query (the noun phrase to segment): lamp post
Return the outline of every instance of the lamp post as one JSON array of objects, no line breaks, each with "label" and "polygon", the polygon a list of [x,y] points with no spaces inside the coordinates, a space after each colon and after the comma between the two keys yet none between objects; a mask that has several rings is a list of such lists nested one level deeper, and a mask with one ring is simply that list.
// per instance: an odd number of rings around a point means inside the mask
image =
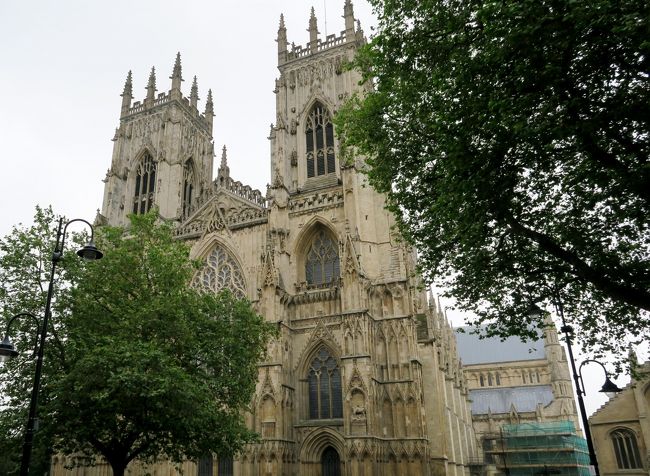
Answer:
[{"label": "lamp post", "polygon": [[[37,406],[42,370],[44,350],[48,327],[48,323],[51,316],[51,306],[53,294],[56,265],[62,259],[65,242],[66,229],[71,223],[79,221],[89,225],[91,232],[90,242],[77,251],[77,255],[87,260],[101,259],[103,255],[95,246],[93,242],[94,234],[94,229],[88,221],[81,219],[73,219],[64,224],[61,217],[58,226],[55,246],[51,259],[52,263],[45,307],[42,324],[37,330],[38,347],[35,373],[29,409],[29,413],[24,437],[20,476],[28,476],[32,449]],[[24,316],[30,316],[37,320],[31,313],[20,313],[11,318],[7,327],[7,334],[0,345],[0,359],[5,360],[19,355],[8,336],[10,326],[17,317]]]},{"label": "lamp post", "polygon": [[[584,383],[581,387],[582,378],[581,373],[577,370],[572,348],[573,327],[567,324],[565,318],[563,310],[563,304],[558,294],[553,297],[553,303],[561,319],[562,323],[560,330],[565,336],[565,340],[567,347],[572,373],[576,388],[576,392],[583,426],[587,443],[590,461],[591,465],[593,466],[595,475],[599,476],[599,470],[594,448],[583,396],[587,394],[584,389]],[[606,379],[605,383],[600,391],[608,393],[622,391],[610,379],[605,367],[599,362],[591,359],[583,362],[580,366],[580,371],[585,363],[590,362],[595,362],[601,365],[605,371]],[[532,317],[541,317],[542,311],[535,304],[529,312]]]}]

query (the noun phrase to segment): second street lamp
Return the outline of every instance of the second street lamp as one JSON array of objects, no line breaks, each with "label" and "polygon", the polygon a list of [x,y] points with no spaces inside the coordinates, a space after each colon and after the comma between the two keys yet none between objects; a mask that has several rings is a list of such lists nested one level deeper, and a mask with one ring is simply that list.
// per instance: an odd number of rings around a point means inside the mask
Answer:
[{"label": "second street lamp", "polygon": [[57,263],[62,260],[67,227],[72,223],[79,221],[88,225],[91,231],[91,237],[89,243],[76,252],[79,256],[87,260],[101,259],[103,255],[95,246],[93,242],[94,234],[94,229],[88,221],[81,219],[73,219],[64,224],[62,217],[58,224],[55,247],[52,253],[51,262],[52,263],[45,307],[42,324],[38,327],[38,320],[31,313],[21,313],[12,317],[7,326],[7,333],[0,346],[0,359],[5,360],[19,355],[9,338],[10,326],[17,317],[24,316],[29,316],[37,320],[37,356],[35,373],[29,409],[29,413],[24,437],[20,476],[28,476],[32,450],[37,407],[43,363],[44,350],[48,327],[48,323],[51,316],[51,307],[53,295],[55,274]]},{"label": "second street lamp", "polygon": [[[564,338],[567,348],[569,360],[576,389],[577,399],[589,454],[590,462],[594,469],[594,475],[599,476],[599,468],[594,448],[583,396],[586,395],[582,381],[581,373],[577,370],[572,347],[573,327],[567,324],[564,313],[563,304],[559,294],[555,294],[553,298],[553,303],[561,320],[562,324],[560,331],[564,334]],[[585,363],[590,362],[595,362],[601,365],[605,371],[606,380],[605,383],[600,391],[608,393],[621,391],[610,379],[605,367],[599,362],[594,360],[586,360],[580,366],[580,370]],[[540,318],[543,312],[539,307],[534,304],[530,307],[529,315],[534,318]]]}]

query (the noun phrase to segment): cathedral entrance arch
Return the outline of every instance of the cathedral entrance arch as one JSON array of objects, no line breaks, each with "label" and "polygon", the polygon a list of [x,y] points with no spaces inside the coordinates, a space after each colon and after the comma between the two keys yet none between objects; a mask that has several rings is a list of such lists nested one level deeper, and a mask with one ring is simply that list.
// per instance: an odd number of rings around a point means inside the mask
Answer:
[{"label": "cathedral entrance arch", "polygon": [[337,451],[332,446],[328,446],[323,452],[321,459],[321,468],[322,476],[341,476],[341,464],[339,455]]},{"label": "cathedral entrance arch", "polygon": [[344,455],[344,441],[342,435],[334,429],[325,427],[325,428],[316,429],[307,435],[303,443],[299,453],[300,467],[299,475],[304,476],[340,476],[345,474],[345,461],[342,461],[341,455]]}]

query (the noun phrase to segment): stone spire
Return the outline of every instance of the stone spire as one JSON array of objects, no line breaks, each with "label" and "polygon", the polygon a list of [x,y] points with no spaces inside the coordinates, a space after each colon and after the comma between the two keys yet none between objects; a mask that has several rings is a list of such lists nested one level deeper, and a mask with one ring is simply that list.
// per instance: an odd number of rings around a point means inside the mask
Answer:
[{"label": "stone spire", "polygon": [[197,76],[194,76],[191,88],[190,97],[190,103],[193,108],[196,108],[199,99],[198,94]]},{"label": "stone spire", "polygon": [[280,16],[280,21],[278,31],[277,41],[278,45],[278,63],[280,64],[286,61],[288,40],[287,42],[287,31],[285,26],[284,17],[282,13]]},{"label": "stone spire", "polygon": [[178,51],[175,61],[173,69],[172,76],[169,77],[172,79],[172,90],[180,90],[181,84],[183,80],[182,75],[182,71],[180,51],[179,53]]},{"label": "stone spire", "polygon": [[346,0],[344,7],[344,15],[343,17],[345,21],[345,37],[347,42],[355,41],[355,23],[353,5],[351,0]]},{"label": "stone spire", "polygon": [[204,117],[209,126],[210,133],[212,133],[213,122],[214,112],[214,108],[211,89],[209,89],[206,101],[205,109],[204,113]]},{"label": "stone spire", "polygon": [[155,67],[152,68],[147,85],[146,89],[147,91],[147,95],[145,101],[145,105],[152,106],[155,99],[156,85]]},{"label": "stone spire", "polygon": [[122,98],[121,115],[125,115],[128,111],[130,107],[133,96],[132,81],[132,72],[129,70],[126,80],[123,91],[121,95]]},{"label": "stone spire", "polygon": [[318,34],[317,19],[316,19],[314,7],[311,7],[311,13],[309,23],[309,27],[308,31],[310,35],[310,41],[309,43],[310,53],[313,54],[317,52],[318,44]]},{"label": "stone spire", "polygon": [[229,168],[227,164],[227,149],[225,144],[222,149],[222,153],[220,165],[218,171],[218,179],[222,182],[224,178],[228,178],[230,173]]}]

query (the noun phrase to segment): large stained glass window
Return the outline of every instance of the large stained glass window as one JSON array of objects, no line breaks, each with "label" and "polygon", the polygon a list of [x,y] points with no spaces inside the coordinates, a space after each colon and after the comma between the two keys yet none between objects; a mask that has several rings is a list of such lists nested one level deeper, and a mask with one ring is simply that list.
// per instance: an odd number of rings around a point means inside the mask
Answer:
[{"label": "large stained glass window", "polygon": [[206,265],[194,276],[193,285],[202,287],[207,290],[217,292],[223,289],[229,289],[233,294],[239,298],[244,298],[246,294],[245,280],[241,269],[232,256],[222,247],[217,245],[208,256],[206,260]]},{"label": "large stained glass window", "polygon": [[156,163],[148,152],[146,152],[139,163],[135,180],[135,185],[133,207],[133,214],[143,214],[149,211],[153,205],[154,201],[156,174]]},{"label": "large stained glass window", "polygon": [[313,240],[306,257],[306,266],[305,270],[306,282],[311,285],[322,285],[330,283],[339,278],[340,272],[340,267],[338,251],[338,245],[324,230],[320,230]]},{"label": "large stained glass window", "polygon": [[321,348],[311,363],[308,373],[309,401],[309,417],[312,419],[319,419],[342,418],[342,397],[340,369],[336,360],[325,348]]},{"label": "large stained glass window", "polygon": [[311,112],[307,118],[305,131],[306,135],[307,167],[307,177],[309,178],[329,174],[335,172],[335,163],[333,126],[329,112],[322,104],[316,103]]}]

